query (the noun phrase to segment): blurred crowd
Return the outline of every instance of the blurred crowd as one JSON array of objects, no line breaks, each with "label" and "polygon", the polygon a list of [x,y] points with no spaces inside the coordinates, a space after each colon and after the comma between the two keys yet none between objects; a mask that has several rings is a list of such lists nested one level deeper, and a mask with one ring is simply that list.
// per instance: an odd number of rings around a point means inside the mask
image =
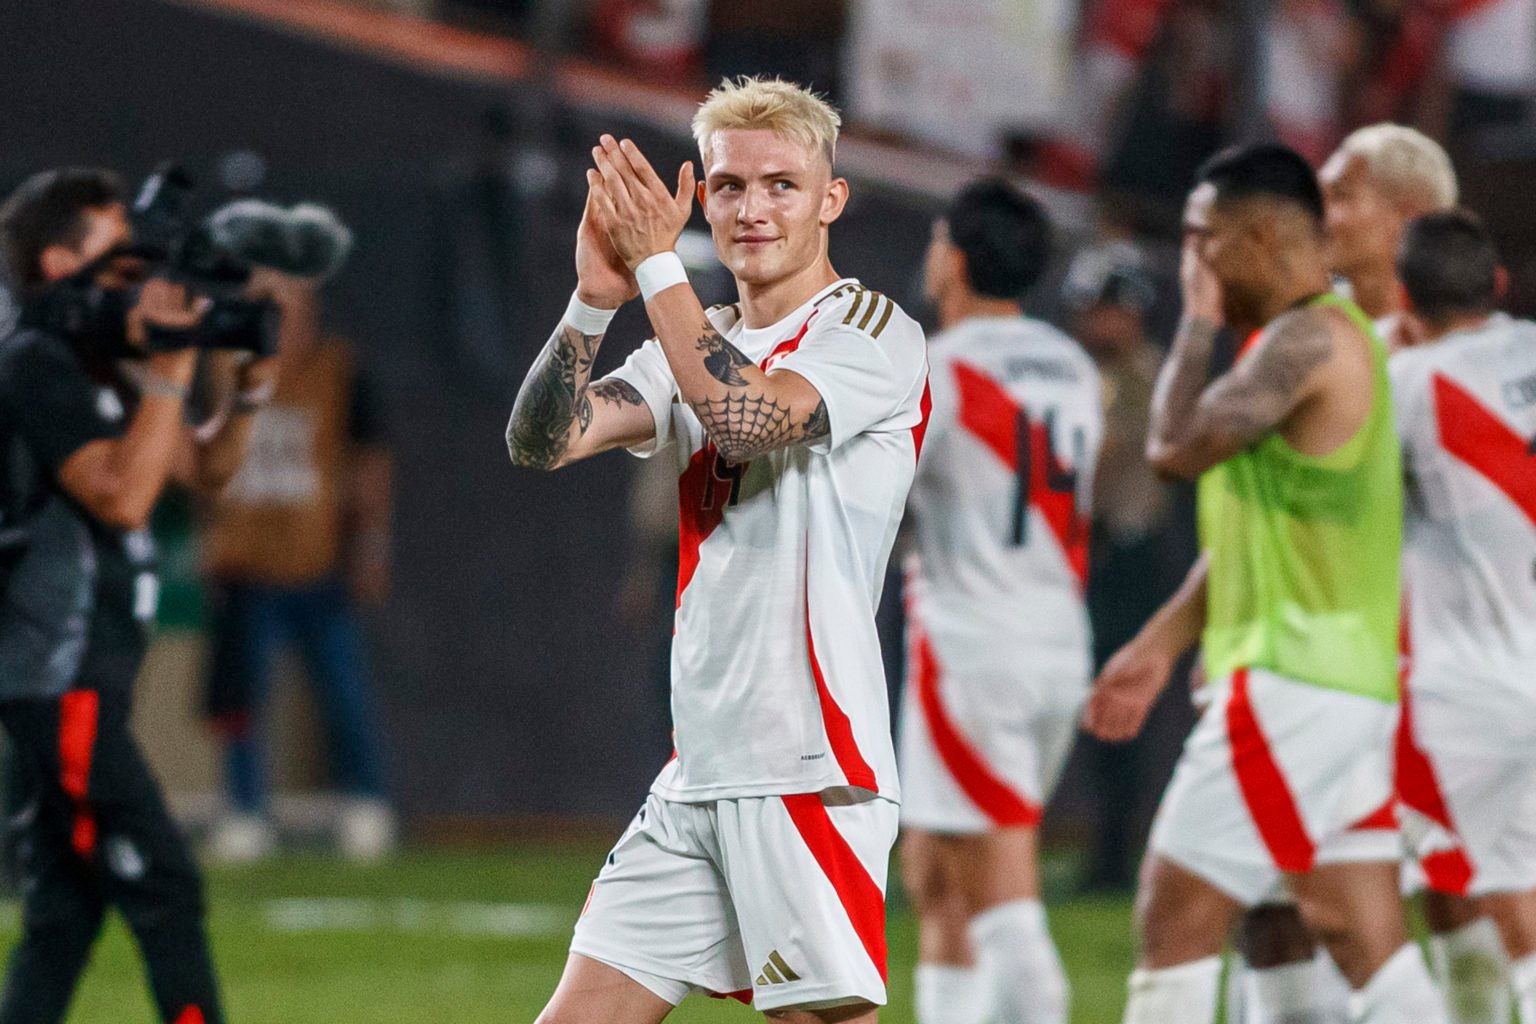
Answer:
[{"label": "blurred crowd", "polygon": [[[861,126],[897,132],[977,155],[1009,154],[1052,183],[1082,189],[1100,183],[1182,191],[1190,170],[1223,136],[1267,130],[1317,163],[1354,127],[1387,119],[1412,125],[1449,144],[1453,153],[1502,153],[1528,145],[1536,119],[1536,0],[1029,0],[783,0],[772,5],[733,0],[589,0],[566,27],[566,45],[650,80],[688,86],[734,74],[777,73],[827,91]],[[427,6],[446,16],[494,16],[517,31],[530,31],[540,5],[529,0],[445,0]]]}]

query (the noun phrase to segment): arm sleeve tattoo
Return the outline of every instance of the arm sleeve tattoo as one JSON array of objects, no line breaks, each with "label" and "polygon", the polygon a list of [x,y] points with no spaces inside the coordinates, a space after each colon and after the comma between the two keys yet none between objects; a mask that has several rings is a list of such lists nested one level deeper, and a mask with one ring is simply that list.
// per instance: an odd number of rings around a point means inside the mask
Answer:
[{"label": "arm sleeve tattoo", "polygon": [[698,339],[697,348],[704,353],[704,365],[709,375],[727,389],[721,395],[704,397],[689,403],[726,463],[744,463],[770,451],[797,444],[813,444],[830,436],[830,423],[824,398],[804,420],[797,422],[789,405],[775,398],[765,386],[766,376],[743,354],[706,321],[704,332]]},{"label": "arm sleeve tattoo", "polygon": [[1154,398],[1149,450],[1155,450],[1166,464],[1181,464],[1192,474],[1255,444],[1281,427],[1302,398],[1307,379],[1333,352],[1333,329],[1327,312],[1300,308],[1275,320],[1250,354],[1240,358],[1232,369],[1207,385],[1215,326],[1197,320],[1182,323],[1175,347],[1161,373]]},{"label": "arm sleeve tattoo", "polygon": [[1287,314],[1275,321],[1254,352],[1209,386],[1199,400],[1195,416],[1199,429],[1238,449],[1252,445],[1280,427],[1299,402],[1311,372],[1326,361],[1333,352],[1333,330],[1327,313],[1303,308]]},{"label": "arm sleeve tattoo", "polygon": [[528,468],[551,469],[560,465],[570,443],[574,422],[583,434],[591,421],[592,412],[587,393],[592,364],[603,335],[586,335],[562,323],[536,359],[518,393],[506,433],[509,454],[514,464]]}]

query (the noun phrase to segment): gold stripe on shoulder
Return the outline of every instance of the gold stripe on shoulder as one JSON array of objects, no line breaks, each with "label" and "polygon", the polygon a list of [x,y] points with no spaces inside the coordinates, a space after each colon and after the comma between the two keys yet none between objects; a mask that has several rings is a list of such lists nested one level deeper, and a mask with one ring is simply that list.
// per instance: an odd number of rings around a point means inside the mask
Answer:
[{"label": "gold stripe on shoulder", "polygon": [[865,303],[866,298],[871,294],[866,291],[861,290],[855,294],[855,298],[847,314],[842,322],[843,326],[851,324]]},{"label": "gold stripe on shoulder", "polygon": [[871,322],[876,312],[881,308],[882,304],[886,304],[890,301],[880,293],[871,291],[872,300],[858,324],[858,329],[865,330]]},{"label": "gold stripe on shoulder", "polygon": [[872,338],[878,339],[880,335],[888,323],[892,315],[894,308],[894,302],[887,298],[885,307],[883,313],[870,332]]},{"label": "gold stripe on shoulder", "polygon": [[823,296],[815,304],[815,309],[844,295],[861,293],[866,290],[863,285],[857,282],[850,282],[840,286]]}]

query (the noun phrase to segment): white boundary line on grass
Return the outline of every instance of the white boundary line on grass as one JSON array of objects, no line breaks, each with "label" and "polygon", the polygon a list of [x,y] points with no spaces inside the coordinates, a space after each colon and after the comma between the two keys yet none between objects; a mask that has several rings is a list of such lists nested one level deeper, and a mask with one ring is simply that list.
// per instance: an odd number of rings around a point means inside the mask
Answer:
[{"label": "white boundary line on grass", "polygon": [[536,903],[504,903],[407,899],[313,898],[285,898],[267,901],[262,907],[261,915],[269,931],[290,934],[333,932],[388,932],[408,934],[439,934],[499,938],[533,938],[566,935],[573,924],[570,907]]}]

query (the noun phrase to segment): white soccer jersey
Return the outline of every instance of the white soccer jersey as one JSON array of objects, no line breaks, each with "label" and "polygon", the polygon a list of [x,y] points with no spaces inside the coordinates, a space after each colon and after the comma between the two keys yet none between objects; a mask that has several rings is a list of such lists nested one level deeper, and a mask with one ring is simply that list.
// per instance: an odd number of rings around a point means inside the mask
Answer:
[{"label": "white soccer jersey", "polygon": [[1400,351],[1390,362],[1398,424],[1407,475],[1404,566],[1412,665],[1410,684],[1417,718],[1436,721],[1435,748],[1484,753],[1495,747],[1528,757],[1536,748],[1536,548],[1536,324],[1496,314],[1481,328],[1448,335],[1437,343]]},{"label": "white soccer jersey", "polygon": [[812,792],[851,785],[899,800],[883,665],[874,620],[887,564],[915,469],[927,413],[927,364],[923,331],[892,300],[850,279],[841,279],[770,328],[746,329],[733,306],[709,311],[710,320],[733,346],[766,370],[793,370],[815,386],[827,405],[831,436],[815,446],[792,446],[735,467],[721,461],[694,413],[682,400],[660,344],[649,340],[615,373],[638,389],[655,416],[656,438],[635,453],[673,452],[679,476],[680,562],[671,672],[675,754],[652,788],[668,800],[697,801]]},{"label": "white soccer jersey", "polygon": [[1045,323],[1021,317],[970,318],[935,338],[930,347],[932,416],[910,503],[916,520],[917,553],[909,574],[909,614],[928,636],[947,675],[965,676],[1089,679],[1091,656],[1090,630],[1085,603],[1088,520],[1093,471],[1103,432],[1101,381],[1091,360],[1072,339]]}]

